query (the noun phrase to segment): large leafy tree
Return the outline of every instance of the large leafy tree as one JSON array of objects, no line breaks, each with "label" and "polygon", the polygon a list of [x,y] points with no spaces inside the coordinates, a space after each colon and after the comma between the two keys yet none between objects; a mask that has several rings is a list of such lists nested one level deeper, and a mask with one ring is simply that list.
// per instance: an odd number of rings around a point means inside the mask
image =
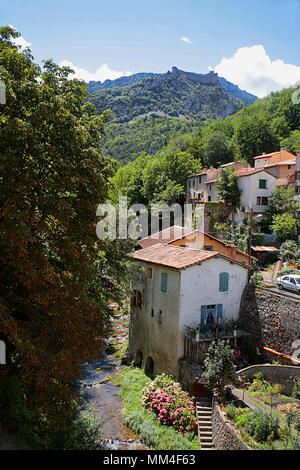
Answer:
[{"label": "large leafy tree", "polygon": [[275,134],[268,121],[260,115],[256,116],[244,115],[238,122],[235,128],[234,142],[238,150],[239,156],[246,159],[249,163],[253,164],[253,158],[258,155],[262,154],[263,152],[267,152],[277,151],[280,146],[280,140]]},{"label": "large leafy tree", "polygon": [[216,131],[209,137],[206,144],[205,153],[205,164],[208,166],[214,166],[214,167],[218,164],[222,164],[230,162],[232,159],[232,151],[229,142],[226,137],[224,133],[219,131]]},{"label": "large leafy tree", "polygon": [[94,107],[85,101],[87,94],[86,86],[78,80],[67,80],[70,69],[60,68],[51,61],[45,61],[43,72],[34,62],[30,50],[21,51],[13,42],[19,33],[9,27],[1,27],[0,32],[0,78],[6,85],[6,103],[0,106],[0,163],[1,167],[0,218],[0,249],[1,263],[0,286],[0,333],[8,348],[8,363],[4,370],[6,378],[18,377],[24,386],[27,400],[48,416],[58,418],[62,416],[75,392],[71,384],[80,372],[80,363],[100,355],[109,326],[107,299],[116,292],[116,286],[107,274],[106,244],[96,238],[96,207],[107,197],[108,181],[113,171],[112,162],[101,155],[100,147],[106,116],[97,116]]}]

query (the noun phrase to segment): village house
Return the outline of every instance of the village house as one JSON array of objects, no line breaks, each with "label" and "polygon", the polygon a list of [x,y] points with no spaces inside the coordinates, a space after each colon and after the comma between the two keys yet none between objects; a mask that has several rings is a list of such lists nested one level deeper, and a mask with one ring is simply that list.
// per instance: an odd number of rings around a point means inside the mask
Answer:
[{"label": "village house", "polygon": [[195,328],[200,325],[220,325],[232,320],[237,320],[242,294],[247,281],[248,272],[251,268],[247,254],[208,235],[198,231],[193,231],[178,238],[163,242],[163,238],[158,233],[139,242],[142,248],[128,255],[136,265],[135,276],[132,282],[129,335],[129,352],[136,365],[144,368],[148,374],[166,373],[178,375],[179,360],[184,357],[186,327]]},{"label": "village house", "polygon": [[[238,182],[241,194],[240,206],[235,217],[236,222],[239,222],[249,215],[251,208],[254,214],[263,213],[268,209],[268,200],[276,186],[276,176],[269,171],[263,168],[259,169],[252,168],[238,162],[233,162],[232,165],[235,169],[235,173],[239,177]],[[187,201],[190,203],[219,203],[216,181],[220,176],[220,169],[230,165],[222,165],[219,169],[209,170],[205,173],[188,177],[187,190]]]}]

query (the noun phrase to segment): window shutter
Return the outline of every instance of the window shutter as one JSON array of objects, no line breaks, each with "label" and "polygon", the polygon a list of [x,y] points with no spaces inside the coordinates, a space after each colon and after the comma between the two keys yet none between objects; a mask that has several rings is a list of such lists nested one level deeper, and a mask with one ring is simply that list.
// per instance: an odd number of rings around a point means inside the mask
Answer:
[{"label": "window shutter", "polygon": [[218,304],[217,307],[217,322],[218,324],[222,324],[222,314],[223,306],[222,304]]},{"label": "window shutter", "polygon": [[228,273],[220,273],[219,278],[219,291],[224,291],[222,292],[228,291],[228,277],[229,279]]},{"label": "window shutter", "polygon": [[206,323],[206,305],[202,305],[201,308],[201,325],[207,324]]}]

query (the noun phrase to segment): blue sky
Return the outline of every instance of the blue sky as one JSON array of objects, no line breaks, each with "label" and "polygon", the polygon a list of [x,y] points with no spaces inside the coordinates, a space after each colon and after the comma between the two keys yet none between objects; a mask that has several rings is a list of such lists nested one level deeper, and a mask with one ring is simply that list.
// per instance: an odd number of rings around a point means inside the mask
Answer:
[{"label": "blue sky", "polygon": [[300,80],[299,33],[300,15],[300,0],[180,0],[104,0],[0,0],[0,14],[1,24],[12,24],[31,45],[32,51],[37,63],[51,56],[56,63],[71,63],[81,78],[96,79],[115,78],[119,75],[144,71],[165,72],[175,65],[184,70],[206,73],[210,67],[217,70],[219,74],[248,90],[262,95]]}]

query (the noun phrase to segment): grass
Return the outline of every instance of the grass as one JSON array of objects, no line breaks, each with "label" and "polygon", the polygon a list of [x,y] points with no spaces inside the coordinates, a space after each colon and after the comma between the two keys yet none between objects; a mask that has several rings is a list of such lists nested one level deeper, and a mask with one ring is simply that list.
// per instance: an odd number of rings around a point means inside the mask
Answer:
[{"label": "grass", "polygon": [[154,414],[144,408],[141,404],[142,391],[146,384],[152,382],[141,369],[127,367],[114,378],[112,384],[120,386],[120,396],[123,401],[124,409],[124,422],[130,427],[134,433],[138,434],[141,441],[148,446],[160,450],[200,450],[200,444],[197,436],[192,440],[182,436],[176,431],[167,426],[161,425]]}]

